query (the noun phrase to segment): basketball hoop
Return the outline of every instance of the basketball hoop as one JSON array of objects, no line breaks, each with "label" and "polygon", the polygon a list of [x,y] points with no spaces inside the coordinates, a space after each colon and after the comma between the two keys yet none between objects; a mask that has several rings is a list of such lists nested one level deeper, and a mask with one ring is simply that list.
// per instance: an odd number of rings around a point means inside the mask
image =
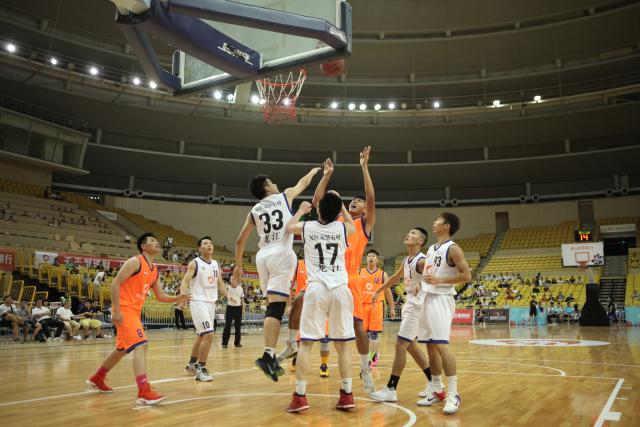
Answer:
[{"label": "basketball hoop", "polygon": [[578,261],[578,271],[582,272],[586,270],[588,266],[588,261]]},{"label": "basketball hoop", "polygon": [[260,102],[262,104],[264,119],[265,123],[272,124],[294,121],[296,117],[296,102],[300,93],[307,76],[306,70],[300,68],[297,72],[293,71],[286,74],[282,74],[269,77],[256,81],[259,92],[261,97]]}]

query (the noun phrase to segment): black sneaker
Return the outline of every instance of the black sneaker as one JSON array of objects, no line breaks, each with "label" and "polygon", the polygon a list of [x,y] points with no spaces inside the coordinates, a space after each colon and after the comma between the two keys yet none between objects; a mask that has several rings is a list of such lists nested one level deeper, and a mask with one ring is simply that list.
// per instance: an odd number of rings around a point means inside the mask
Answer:
[{"label": "black sneaker", "polygon": [[239,343],[233,345],[236,347],[241,347],[243,346]]},{"label": "black sneaker", "polygon": [[226,344],[222,344],[222,348],[224,349],[228,348],[228,345]]},{"label": "black sneaker", "polygon": [[255,360],[255,364],[261,369],[264,374],[274,382],[278,382],[278,376],[276,372],[279,367],[276,362],[274,358],[265,353],[261,358]]}]

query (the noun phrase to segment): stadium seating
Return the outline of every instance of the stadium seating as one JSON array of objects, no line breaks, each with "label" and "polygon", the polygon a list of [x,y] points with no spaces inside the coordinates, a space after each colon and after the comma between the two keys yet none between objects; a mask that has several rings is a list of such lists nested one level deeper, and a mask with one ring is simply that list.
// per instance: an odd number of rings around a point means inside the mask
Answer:
[{"label": "stadium seating", "polygon": [[626,291],[625,298],[625,306],[640,306],[640,273],[631,273],[627,275]]},{"label": "stadium seating", "polygon": [[482,271],[482,274],[490,274],[516,272],[522,273],[525,272],[542,272],[563,270],[562,262],[562,258],[560,254],[556,255],[501,255],[499,252],[493,256],[489,262]]},{"label": "stadium seating", "polygon": [[570,243],[574,241],[574,233],[579,225],[577,221],[568,221],[558,225],[543,227],[533,227],[508,229],[502,242],[500,248],[503,249],[525,249],[538,248],[559,247],[564,243]]},{"label": "stadium seating", "polygon": [[455,240],[458,245],[466,252],[478,252],[482,258],[483,257],[487,256],[495,238],[495,233],[488,233],[486,234],[480,234],[472,238],[460,239]]}]

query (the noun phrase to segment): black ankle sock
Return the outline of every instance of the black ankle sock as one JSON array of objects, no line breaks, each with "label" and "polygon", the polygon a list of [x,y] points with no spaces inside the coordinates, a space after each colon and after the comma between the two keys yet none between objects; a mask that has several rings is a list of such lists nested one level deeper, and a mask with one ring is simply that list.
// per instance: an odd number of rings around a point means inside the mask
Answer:
[{"label": "black ankle sock", "polygon": [[191,356],[190,357],[189,364],[195,364],[197,361],[197,357]]},{"label": "black ankle sock", "polygon": [[387,386],[390,389],[396,389],[399,382],[400,377],[399,376],[391,375],[388,383]]},{"label": "black ankle sock", "polygon": [[200,367],[204,367],[206,366],[206,362],[198,362],[198,366]]},{"label": "black ankle sock", "polygon": [[267,352],[265,351],[263,354],[262,359],[265,360],[270,360],[272,359],[271,355]]},{"label": "black ankle sock", "polygon": [[430,372],[430,367],[428,367],[423,370],[423,371],[429,381],[431,382],[432,378],[431,371]]}]

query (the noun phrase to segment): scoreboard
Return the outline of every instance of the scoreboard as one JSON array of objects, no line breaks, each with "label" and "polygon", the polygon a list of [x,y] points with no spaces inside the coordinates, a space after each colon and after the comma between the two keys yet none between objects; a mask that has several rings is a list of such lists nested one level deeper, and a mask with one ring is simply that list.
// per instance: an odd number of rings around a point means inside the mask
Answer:
[{"label": "scoreboard", "polygon": [[591,229],[586,228],[582,228],[575,231],[575,241],[578,242],[589,242],[593,241],[593,234]]}]

